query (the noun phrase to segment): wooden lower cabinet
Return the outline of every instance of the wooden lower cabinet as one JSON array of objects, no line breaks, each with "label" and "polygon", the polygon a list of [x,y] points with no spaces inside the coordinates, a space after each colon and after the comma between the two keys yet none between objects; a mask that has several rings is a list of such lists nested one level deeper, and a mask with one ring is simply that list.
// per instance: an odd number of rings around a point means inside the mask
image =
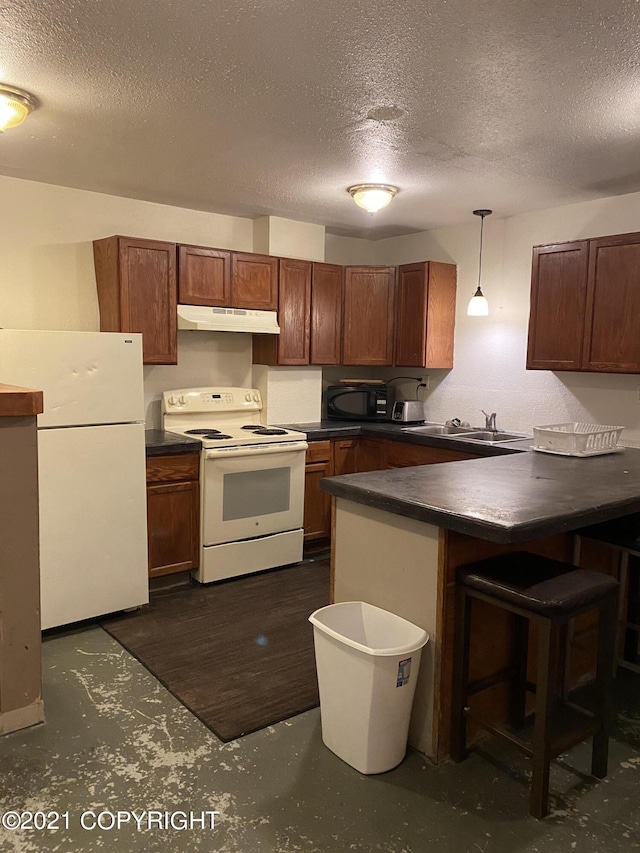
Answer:
[{"label": "wooden lower cabinet", "polygon": [[329,538],[331,534],[331,499],[329,495],[321,491],[319,486],[320,480],[333,475],[333,450],[331,441],[318,441],[309,443],[306,457],[305,476],[304,539],[305,543]]},{"label": "wooden lower cabinet", "polygon": [[478,454],[374,438],[342,438],[333,440],[311,441],[307,450],[305,476],[304,536],[305,543],[318,542],[329,539],[331,535],[331,497],[320,490],[320,480],[327,477],[363,472],[457,461],[478,458]]},{"label": "wooden lower cabinet", "polygon": [[148,457],[147,462],[148,569],[150,578],[198,569],[200,528],[199,519],[199,454],[173,455]]},{"label": "wooden lower cabinet", "polygon": [[386,468],[392,468],[407,467],[456,461],[477,458],[477,454],[451,450],[444,448],[437,448],[420,445],[414,445],[388,441],[387,446]]},{"label": "wooden lower cabinet", "polygon": [[358,472],[357,461],[357,452],[359,443],[359,439],[338,439],[333,441],[333,457],[334,465],[333,476],[347,474]]},{"label": "wooden lower cabinet", "polygon": [[356,470],[359,472],[365,472],[379,470],[383,470],[387,467],[386,462],[386,450],[387,440],[380,439],[360,438],[356,453],[356,461],[357,465]]}]

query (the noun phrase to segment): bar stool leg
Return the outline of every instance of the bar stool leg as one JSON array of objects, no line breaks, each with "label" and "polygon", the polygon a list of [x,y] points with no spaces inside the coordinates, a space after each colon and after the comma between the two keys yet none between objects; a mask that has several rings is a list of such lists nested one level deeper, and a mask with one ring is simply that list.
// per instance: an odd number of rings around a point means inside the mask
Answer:
[{"label": "bar stool leg", "polygon": [[626,625],[629,621],[628,613],[629,601],[629,585],[628,581],[629,561],[629,554],[623,551],[620,555],[619,566],[619,585],[616,642],[614,669],[614,674],[617,673],[618,660],[624,660],[627,649],[627,634]]},{"label": "bar stool leg", "polygon": [[513,613],[512,636],[512,667],[513,673],[510,680],[509,711],[509,718],[511,727],[516,730],[524,724],[526,708],[526,696],[528,649],[529,622],[527,618]]},{"label": "bar stool leg", "polygon": [[456,591],[456,612],[455,627],[456,631],[453,661],[451,734],[450,753],[452,760],[457,763],[463,761],[466,755],[466,714],[469,665],[472,599],[461,586]]},{"label": "bar stool leg", "polygon": [[600,723],[600,730],[594,734],[592,750],[592,775],[598,778],[603,778],[607,775],[608,765],[608,742],[613,722],[612,691],[612,677],[616,638],[616,601],[615,597],[611,597],[599,607],[598,644],[598,653],[596,679],[596,713]]},{"label": "bar stool leg", "polygon": [[560,638],[560,625],[551,620],[540,621],[537,674],[534,735],[533,740],[533,768],[531,792],[530,813],[535,819],[541,819],[548,814],[549,777],[551,757],[551,723],[554,700],[554,686],[556,682],[557,657],[556,652]]}]

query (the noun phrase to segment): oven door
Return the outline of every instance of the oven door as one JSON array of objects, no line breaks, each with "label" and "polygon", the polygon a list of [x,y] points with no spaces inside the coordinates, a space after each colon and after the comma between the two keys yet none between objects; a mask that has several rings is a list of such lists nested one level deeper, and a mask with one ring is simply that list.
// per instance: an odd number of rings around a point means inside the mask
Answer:
[{"label": "oven door", "polygon": [[202,542],[204,546],[243,540],[301,528],[303,523],[305,460],[306,442],[284,442],[221,450],[205,450],[203,458]]}]

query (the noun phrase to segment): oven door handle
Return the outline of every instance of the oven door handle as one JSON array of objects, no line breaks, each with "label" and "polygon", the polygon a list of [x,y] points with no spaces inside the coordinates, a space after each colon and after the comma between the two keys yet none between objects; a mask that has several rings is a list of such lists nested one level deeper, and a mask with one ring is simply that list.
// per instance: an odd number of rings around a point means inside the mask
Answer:
[{"label": "oven door handle", "polygon": [[204,457],[206,461],[213,460],[222,460],[228,458],[235,458],[245,456],[264,456],[277,453],[294,452],[306,450],[308,446],[307,442],[301,441],[295,441],[295,442],[268,444],[240,447],[236,449],[222,450],[224,449],[205,451]]}]

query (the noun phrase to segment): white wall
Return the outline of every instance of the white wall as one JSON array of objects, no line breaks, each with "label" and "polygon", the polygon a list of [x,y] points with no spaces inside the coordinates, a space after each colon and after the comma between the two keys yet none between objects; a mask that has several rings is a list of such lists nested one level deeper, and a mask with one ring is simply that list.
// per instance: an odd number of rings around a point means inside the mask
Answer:
[{"label": "white wall", "polygon": [[254,251],[260,253],[303,260],[323,262],[325,254],[325,231],[324,226],[291,220],[280,217],[264,216],[254,220]]},{"label": "white wall", "polygon": [[[480,220],[463,225],[376,242],[375,263],[396,264],[428,259],[452,262],[458,264],[458,292],[455,343],[455,365],[452,371],[429,371],[430,390],[426,394],[426,412],[428,419],[439,421],[456,416],[475,424],[484,421],[480,409],[498,413],[498,427],[529,432],[532,426],[573,420],[627,426],[621,441],[630,444],[640,443],[640,375],[627,375],[537,371],[525,370],[532,249],[533,245],[640,230],[640,194],[635,194],[529,213],[502,220],[495,214],[485,220],[482,287],[491,307],[488,318],[466,317],[466,306],[477,284]],[[394,373],[421,373],[397,368]]]},{"label": "white wall", "polygon": [[[640,376],[525,371],[525,361],[532,245],[640,230],[640,193],[524,214],[504,220],[497,213],[485,220],[485,249],[483,261],[483,288],[491,305],[489,318],[466,318],[466,304],[477,283],[479,220],[473,217],[464,225],[375,242],[326,234],[325,261],[344,264],[394,264],[429,259],[447,261],[458,264],[458,307],[456,325],[455,366],[452,371],[429,371],[426,414],[435,421],[457,416],[475,423],[482,419],[480,409],[497,412],[499,426],[524,431],[533,425],[573,419],[627,425],[623,441],[640,443]],[[92,247],[94,238],[120,234],[253,251],[254,237],[253,220],[177,208],[0,176],[0,203],[5,213],[0,239],[0,327],[96,330],[99,325]],[[250,335],[187,333],[179,335],[178,367],[146,367],[145,384],[148,426],[159,426],[159,391],[203,384],[253,384]],[[283,387],[296,374],[286,406],[281,395],[273,414],[266,415],[273,422],[286,412],[285,422],[316,420],[321,385],[317,368],[284,371],[277,387]],[[425,371],[391,368],[374,372],[384,378],[399,374],[426,375]],[[402,396],[413,397],[414,385],[410,382],[400,386]],[[295,246],[281,245],[282,252],[296,257]],[[341,376],[354,369],[343,368]]]},{"label": "white wall", "polygon": [[[11,178],[0,177],[0,205],[4,211],[3,226],[0,232],[0,325],[6,328],[93,330],[100,328],[92,249],[94,239],[116,234],[205,245],[247,251],[253,251],[253,220],[173,207]],[[184,332],[179,335],[177,366],[145,367],[145,405],[148,427],[160,426],[160,391],[173,388],[197,386],[203,384],[251,385],[251,335]]]},{"label": "white wall", "polygon": [[372,265],[376,263],[375,257],[376,245],[373,241],[357,238],[344,237],[327,233],[325,237],[325,262],[342,265]]}]

